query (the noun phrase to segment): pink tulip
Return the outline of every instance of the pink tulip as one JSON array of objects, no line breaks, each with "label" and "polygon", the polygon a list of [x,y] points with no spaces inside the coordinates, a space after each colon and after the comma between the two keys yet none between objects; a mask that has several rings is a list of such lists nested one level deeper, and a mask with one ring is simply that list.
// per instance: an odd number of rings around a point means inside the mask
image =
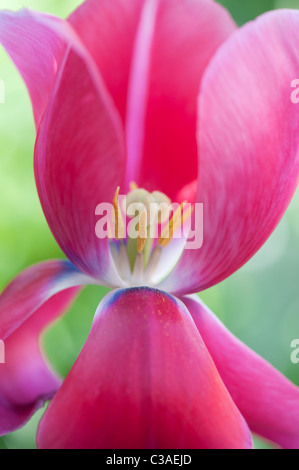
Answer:
[{"label": "pink tulip", "polygon": [[[237,270],[261,247],[279,222],[296,188],[299,169],[299,108],[291,101],[291,83],[299,71],[299,11],[283,10],[268,13],[238,30],[228,13],[218,4],[210,0],[88,0],[65,21],[42,13],[0,11],[0,39],[25,81],[31,97],[37,132],[34,166],[39,197],[50,229],[69,261],[47,261],[27,269],[8,285],[0,297],[0,338],[5,341],[6,363],[0,365],[0,434],[6,434],[23,425],[46,400],[53,398],[39,425],[37,441],[39,448],[251,448],[251,430],[285,448],[299,448],[299,389],[226,330],[194,293],[216,284]],[[152,246],[148,263],[159,253],[153,266],[155,277],[148,278],[142,263],[134,276],[127,265],[127,242],[95,237],[95,209],[99,203],[111,203],[118,185],[122,195],[129,193],[132,180],[149,192],[159,191],[175,202],[203,203],[204,229],[202,248],[182,250],[176,238]],[[54,373],[41,352],[37,340],[47,324],[62,315],[83,284],[106,284],[113,289],[99,304],[87,342],[64,382]],[[137,248],[135,267],[143,252]]]}]

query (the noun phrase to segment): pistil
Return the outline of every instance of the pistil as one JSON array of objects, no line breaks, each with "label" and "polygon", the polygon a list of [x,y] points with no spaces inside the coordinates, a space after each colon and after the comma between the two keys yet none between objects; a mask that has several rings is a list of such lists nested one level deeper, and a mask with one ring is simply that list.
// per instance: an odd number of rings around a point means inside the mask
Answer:
[{"label": "pistil", "polygon": [[[138,188],[137,184],[133,182],[130,185],[130,191],[125,199],[126,203],[125,207],[120,208],[119,199],[119,195],[120,187],[116,189],[113,199],[114,216],[113,218],[114,238],[118,241],[119,247],[112,247],[112,254],[119,274],[122,279],[128,282],[128,285],[140,285],[145,284],[150,285],[156,269],[159,263],[162,250],[168,245],[174,236],[175,233],[180,227],[185,219],[191,215],[190,209],[185,211],[185,202],[181,203],[174,212],[171,218],[169,219],[172,207],[170,199],[164,194],[158,191],[150,193],[142,188]],[[132,219],[128,224],[124,218],[127,216]],[[159,237],[159,233],[158,226],[164,226]]]}]

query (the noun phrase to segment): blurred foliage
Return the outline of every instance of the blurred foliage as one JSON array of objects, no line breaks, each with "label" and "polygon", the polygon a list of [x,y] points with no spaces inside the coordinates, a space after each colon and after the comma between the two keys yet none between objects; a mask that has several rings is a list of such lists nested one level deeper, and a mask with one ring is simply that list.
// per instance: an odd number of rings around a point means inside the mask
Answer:
[{"label": "blurred foliage", "polygon": [[250,20],[269,10],[273,10],[275,7],[275,0],[267,0],[251,1],[229,0],[222,0],[217,3],[220,3],[231,12],[233,17],[239,26]]},{"label": "blurred foliage", "polygon": [[[202,293],[201,297],[222,320],[233,333],[270,362],[299,386],[299,366],[290,361],[290,344],[292,339],[299,338],[299,291],[298,287],[299,265],[299,193],[297,193],[279,226],[264,246],[247,265],[221,284]],[[0,288],[4,287],[20,270],[39,261],[63,256],[52,236],[40,208],[34,181],[32,159],[35,135],[30,103],[24,84],[2,48],[0,54],[0,79],[6,83],[5,103],[0,106]],[[70,370],[88,335],[94,313],[101,298],[108,290],[97,287],[87,287],[81,294],[69,313],[52,327],[44,336],[44,344],[48,355],[55,368],[64,376]],[[253,19],[263,12],[276,8],[299,8],[299,0],[222,0],[222,4],[228,9],[239,25]],[[64,17],[82,2],[73,0],[0,0],[0,8],[17,9],[24,7],[40,10]],[[34,448],[34,437],[37,425],[44,410],[40,410],[24,428],[0,439],[0,448]],[[256,438],[255,443],[256,448],[270,448],[267,444]]]}]

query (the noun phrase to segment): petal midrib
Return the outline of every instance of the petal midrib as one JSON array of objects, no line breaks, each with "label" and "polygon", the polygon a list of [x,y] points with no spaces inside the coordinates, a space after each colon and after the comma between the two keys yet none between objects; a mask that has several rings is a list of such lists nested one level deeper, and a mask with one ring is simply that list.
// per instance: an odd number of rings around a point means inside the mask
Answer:
[{"label": "petal midrib", "polygon": [[158,8],[160,0],[146,0],[143,7],[137,32],[134,48],[128,88],[128,95],[125,131],[127,146],[127,161],[125,181],[126,190],[128,189],[131,181],[138,180],[144,137],[145,126],[146,106],[148,94],[149,77],[149,73],[151,61],[151,55],[154,35]]}]

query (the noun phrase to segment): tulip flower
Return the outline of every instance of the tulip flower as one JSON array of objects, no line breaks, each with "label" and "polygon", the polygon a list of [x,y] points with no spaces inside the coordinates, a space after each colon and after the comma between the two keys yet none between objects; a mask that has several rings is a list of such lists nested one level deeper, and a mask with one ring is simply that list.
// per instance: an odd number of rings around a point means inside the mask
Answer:
[{"label": "tulip flower", "polygon": [[[195,294],[227,278],[255,254],[278,224],[297,186],[299,167],[299,108],[291,101],[291,84],[299,71],[299,11],[277,9],[238,29],[225,8],[210,0],[87,0],[66,20],[33,11],[0,12],[0,40],[25,81],[31,97],[37,133],[34,161],[36,182],[41,205],[53,235],[69,260],[45,261],[24,271],[9,284],[0,297],[0,337],[5,343],[6,363],[0,365],[0,434],[5,434],[23,425],[44,402],[51,399],[37,430],[37,445],[42,448],[251,448],[251,430],[285,448],[299,448],[299,389],[227,330]],[[88,339],[67,377],[63,380],[50,368],[38,341],[45,327],[64,313],[81,288],[88,283],[112,287],[98,306]],[[178,203],[180,217],[194,221],[197,204],[203,204],[203,244],[195,249],[188,249],[186,239],[173,236],[177,227],[175,215],[163,225],[164,219],[147,220],[147,209],[138,214],[137,240],[132,237],[118,196],[123,195],[136,205],[153,202]],[[114,212],[110,237],[98,237],[95,228],[99,220],[96,208],[103,203],[113,204]],[[153,224],[164,231],[156,238],[146,236]],[[194,207],[185,218],[185,200]]]}]

